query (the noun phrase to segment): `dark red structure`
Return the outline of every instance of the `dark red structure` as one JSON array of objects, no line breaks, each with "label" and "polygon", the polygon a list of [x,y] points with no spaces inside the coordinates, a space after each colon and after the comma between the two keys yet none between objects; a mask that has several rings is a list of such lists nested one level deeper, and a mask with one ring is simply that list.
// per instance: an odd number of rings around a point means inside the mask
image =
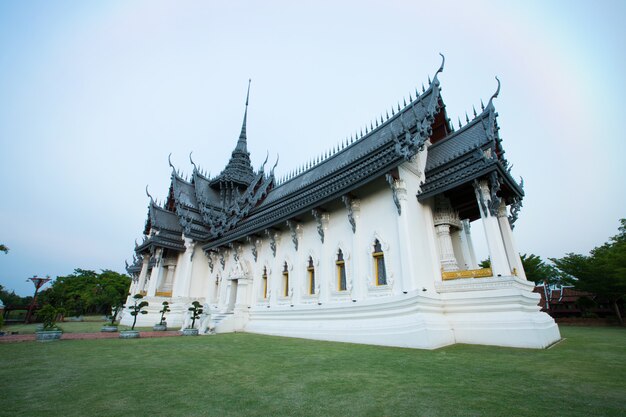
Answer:
[{"label": "dark red structure", "polygon": [[42,278],[34,276],[32,278],[28,278],[27,281],[32,281],[35,287],[35,291],[32,302],[28,308],[28,311],[25,318],[25,323],[29,323],[31,318],[33,309],[36,305],[37,297],[39,289],[44,285],[52,279],[48,278],[50,277]]}]

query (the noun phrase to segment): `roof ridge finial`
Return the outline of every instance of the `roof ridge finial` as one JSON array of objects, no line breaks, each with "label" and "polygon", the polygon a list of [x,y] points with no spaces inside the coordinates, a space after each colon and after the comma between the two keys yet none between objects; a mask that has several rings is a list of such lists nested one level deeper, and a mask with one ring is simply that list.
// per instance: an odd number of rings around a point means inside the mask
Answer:
[{"label": "roof ridge finial", "polygon": [[172,169],[174,174],[178,173],[176,172],[176,168],[174,166],[171,161],[171,157],[172,153],[170,152],[168,156],[168,161],[169,165]]},{"label": "roof ridge finial", "polygon": [[433,81],[437,80],[437,75],[442,72],[443,72],[445,63],[445,57],[440,51],[439,54],[442,58],[442,60],[441,64],[439,68],[436,72],[434,76]]},{"label": "roof ridge finial", "polygon": [[146,195],[150,198],[152,204],[153,202],[154,204],[154,200],[150,193],[149,194],[148,187],[148,183],[145,188]]},{"label": "roof ridge finial", "polygon": [[275,163],[273,167],[272,168],[271,172],[272,172],[273,174],[274,170],[278,164],[279,160],[279,154],[277,154],[277,158]]},{"label": "roof ridge finial", "polygon": [[192,164],[194,168],[194,172],[198,171],[197,170],[197,167],[192,158],[192,155],[193,151],[191,151],[189,155],[189,159],[191,164]]},{"label": "roof ridge finial", "polygon": [[493,102],[492,104],[493,99],[497,98],[499,94],[501,85],[501,83],[498,77],[496,75],[495,78],[497,82],[497,88],[495,92],[491,97],[486,108],[493,107]]}]

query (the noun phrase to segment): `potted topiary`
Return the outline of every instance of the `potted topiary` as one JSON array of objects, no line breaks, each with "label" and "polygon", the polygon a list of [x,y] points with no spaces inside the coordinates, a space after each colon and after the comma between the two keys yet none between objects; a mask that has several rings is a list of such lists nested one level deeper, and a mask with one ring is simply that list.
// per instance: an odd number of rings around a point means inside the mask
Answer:
[{"label": "potted topiary", "polygon": [[62,313],[61,309],[58,309],[49,304],[47,304],[37,311],[37,316],[38,320],[41,320],[42,324],[41,330],[36,331],[36,340],[41,341],[51,341],[60,339],[62,334],[62,329],[57,326],[56,323],[58,315]]},{"label": "potted topiary", "polygon": [[146,301],[140,301],[144,296],[140,294],[133,295],[133,304],[129,308],[131,316],[133,316],[133,322],[131,330],[126,330],[119,333],[119,338],[140,338],[139,331],[134,330],[136,323],[138,314],[145,314],[149,313],[143,309],[150,304]]},{"label": "potted topiary", "polygon": [[171,311],[169,307],[169,303],[165,300],[162,304],[162,309],[158,312],[161,313],[160,323],[154,325],[153,328],[154,331],[166,331],[167,329],[167,324],[165,314]]},{"label": "potted topiary", "polygon": [[124,308],[124,304],[119,304],[114,307],[112,307],[112,312],[110,316],[109,317],[110,323],[105,324],[101,329],[101,332],[117,332],[118,330],[118,323],[116,323],[117,318],[120,311],[120,310]]},{"label": "potted topiary", "polygon": [[193,301],[191,305],[188,309],[190,313],[191,325],[187,328],[183,328],[183,336],[198,336],[198,329],[194,328],[195,326],[195,321],[200,318],[201,314],[203,313],[203,309],[201,305],[198,301]]}]

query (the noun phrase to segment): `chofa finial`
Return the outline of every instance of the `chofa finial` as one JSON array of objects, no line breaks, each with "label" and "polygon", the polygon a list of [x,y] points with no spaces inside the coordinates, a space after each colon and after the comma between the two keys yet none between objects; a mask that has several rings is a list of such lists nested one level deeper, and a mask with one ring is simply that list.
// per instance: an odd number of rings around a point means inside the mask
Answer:
[{"label": "chofa finial", "polygon": [[279,154],[277,154],[277,158],[275,163],[274,166],[273,166],[271,171],[273,172],[276,167],[277,167],[279,160]]},{"label": "chofa finial", "polygon": [[191,151],[189,155],[189,158],[190,162],[193,166],[194,167],[194,171],[197,171],[197,167],[192,158],[192,155],[193,151]]},{"label": "chofa finial", "polygon": [[491,97],[488,103],[487,107],[493,106],[492,105],[492,103],[493,99],[497,98],[499,94],[501,85],[501,83],[498,77],[496,75],[495,78],[497,82],[497,88],[495,92]]},{"label": "chofa finial", "polygon": [[149,193],[148,189],[148,185],[146,185],[145,189],[146,195],[150,198],[151,202],[154,202],[154,200],[150,193]]},{"label": "chofa finial", "polygon": [[175,167],[173,165],[171,161],[171,157],[172,153],[169,153],[168,158],[168,162],[170,167],[175,171]]},{"label": "chofa finial", "polygon": [[442,57],[442,61],[441,64],[439,68],[436,72],[435,75],[435,79],[437,75],[437,74],[443,72],[444,67],[445,63],[445,57],[440,51],[439,55]]}]

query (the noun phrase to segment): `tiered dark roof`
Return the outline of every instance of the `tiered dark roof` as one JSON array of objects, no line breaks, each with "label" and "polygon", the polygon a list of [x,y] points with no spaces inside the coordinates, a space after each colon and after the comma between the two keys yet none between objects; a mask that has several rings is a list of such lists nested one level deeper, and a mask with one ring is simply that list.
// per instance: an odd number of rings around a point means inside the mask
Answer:
[{"label": "tiered dark roof", "polygon": [[[510,177],[497,134],[496,114],[491,101],[485,110],[465,127],[452,134],[440,93],[438,75],[443,69],[443,62],[429,86],[402,108],[378,123],[358,139],[343,144],[333,153],[311,165],[285,182],[278,184],[274,176],[274,167],[267,175],[264,170],[265,164],[256,173],[252,168],[247,147],[246,127],[249,87],[241,133],[229,162],[223,171],[215,178],[209,178],[200,172],[192,161],[194,170],[190,180],[183,179],[173,167],[169,197],[162,208],[151,201],[146,231],[149,235],[136,251],[144,251],[154,246],[162,246],[170,249],[184,250],[182,235],[202,243],[206,251],[266,230],[308,213],[326,203],[336,199],[388,173],[423,149],[428,138],[436,144],[429,146],[425,181],[419,195],[420,201],[497,169],[506,180],[508,188],[518,195],[524,195],[520,187]],[[487,149],[494,150],[490,157],[486,157]]]}]

